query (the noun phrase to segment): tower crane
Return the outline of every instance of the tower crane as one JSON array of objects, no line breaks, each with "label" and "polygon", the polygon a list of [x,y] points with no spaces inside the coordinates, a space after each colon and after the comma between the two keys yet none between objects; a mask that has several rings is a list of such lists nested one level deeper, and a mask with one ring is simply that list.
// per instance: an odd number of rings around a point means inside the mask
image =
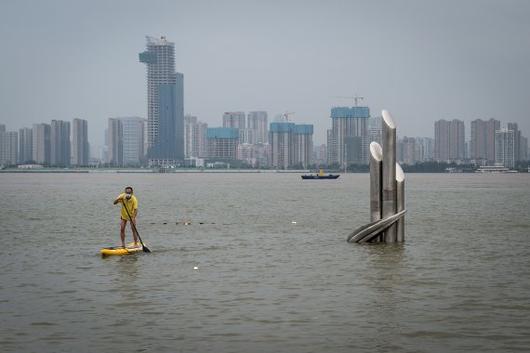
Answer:
[{"label": "tower crane", "polygon": [[353,99],[356,108],[358,105],[361,100],[364,100],[364,97],[356,95],[352,96],[336,96],[333,98],[346,99]]},{"label": "tower crane", "polygon": [[289,120],[289,115],[292,115],[296,113],[294,112],[286,112],[282,114],[282,116],[285,120],[286,121],[288,122]]}]

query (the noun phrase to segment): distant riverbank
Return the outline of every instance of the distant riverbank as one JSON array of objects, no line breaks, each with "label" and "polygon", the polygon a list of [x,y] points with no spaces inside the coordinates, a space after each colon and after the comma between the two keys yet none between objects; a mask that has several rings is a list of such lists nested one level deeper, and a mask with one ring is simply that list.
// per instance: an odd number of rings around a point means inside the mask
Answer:
[{"label": "distant riverbank", "polygon": [[114,168],[97,168],[75,169],[53,168],[23,169],[13,168],[1,169],[0,173],[144,173],[205,173],[271,173],[310,173],[310,170],[272,170],[250,169],[198,169],[194,168],[186,169],[160,169],[138,168],[128,168],[124,169]]},{"label": "distant riverbank", "polygon": [[[247,174],[266,173],[281,173],[304,174],[316,173],[319,171],[312,169],[290,169],[286,170],[266,169],[212,168],[56,168],[52,167],[30,168],[16,168],[12,167],[10,168],[0,169],[0,173],[83,173],[137,173],[141,174],[152,173],[239,173]],[[455,173],[475,173],[478,167],[473,167],[467,166],[463,167],[454,165],[448,167],[443,164],[437,165],[416,164],[418,165],[402,165],[406,174],[419,173],[432,173],[436,174]],[[368,173],[368,166],[353,166],[346,172],[334,168],[330,169],[324,169],[326,173],[343,174],[363,174]],[[519,168],[512,172],[526,173],[528,168]]]}]

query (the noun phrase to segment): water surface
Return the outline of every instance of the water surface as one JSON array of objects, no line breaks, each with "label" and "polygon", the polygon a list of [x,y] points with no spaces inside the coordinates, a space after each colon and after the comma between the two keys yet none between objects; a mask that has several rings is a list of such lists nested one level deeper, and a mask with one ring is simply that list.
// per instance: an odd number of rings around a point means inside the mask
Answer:
[{"label": "water surface", "polygon": [[[348,232],[368,221],[368,174],[347,174],[334,181],[303,181],[295,174],[93,174],[0,174],[0,269],[0,345],[2,352],[144,352],[480,352],[528,351],[530,330],[530,175],[439,175],[407,174],[406,244],[402,245],[362,245],[345,243]],[[133,185],[140,204],[138,229],[154,253],[102,259],[98,254],[99,247],[119,244],[119,209],[111,202],[125,185]]]}]

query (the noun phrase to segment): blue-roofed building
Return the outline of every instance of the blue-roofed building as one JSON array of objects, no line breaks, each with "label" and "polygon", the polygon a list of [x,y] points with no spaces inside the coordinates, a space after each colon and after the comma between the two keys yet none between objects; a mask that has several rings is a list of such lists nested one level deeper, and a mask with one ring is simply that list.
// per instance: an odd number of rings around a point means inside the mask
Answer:
[{"label": "blue-roofed building", "polygon": [[312,135],[313,133],[313,125],[307,124],[302,124],[298,125],[295,125],[294,128],[294,133],[297,134],[308,135]]},{"label": "blue-roofed building", "polygon": [[286,122],[271,122],[269,131],[275,133],[288,133],[293,131],[295,125],[294,123]]},{"label": "blue-roofed building", "polygon": [[299,125],[295,125],[294,130],[294,160],[293,162],[295,166],[298,165],[306,169],[313,163],[313,132],[314,130],[313,125],[307,124],[301,124]]},{"label": "blue-roofed building", "polygon": [[370,116],[369,108],[367,107],[333,107],[331,110],[331,118],[364,118],[368,119]]},{"label": "blue-roofed building", "polygon": [[370,112],[368,107],[355,106],[353,107],[333,107],[331,110],[332,127],[328,135],[328,155],[330,159],[327,164],[338,164],[345,167],[349,164],[364,164],[368,163],[368,146],[369,142],[368,127]]},{"label": "blue-roofed building", "polygon": [[208,149],[208,159],[212,161],[229,161],[237,159],[237,147],[239,143],[239,129],[235,128],[219,127],[214,128],[208,128],[206,133]]},{"label": "blue-roofed building", "polygon": [[298,167],[307,169],[312,162],[313,136],[313,125],[305,124],[297,124],[289,122],[274,122],[270,124],[269,135],[269,142],[271,150],[271,166],[280,169],[286,169],[292,167]]}]

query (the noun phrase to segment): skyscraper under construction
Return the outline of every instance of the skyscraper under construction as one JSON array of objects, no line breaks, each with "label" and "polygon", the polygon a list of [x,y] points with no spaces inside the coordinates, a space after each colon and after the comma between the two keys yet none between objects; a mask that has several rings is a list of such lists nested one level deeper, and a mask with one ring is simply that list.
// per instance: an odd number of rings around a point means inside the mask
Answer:
[{"label": "skyscraper under construction", "polygon": [[139,61],[147,65],[147,132],[148,158],[151,164],[171,164],[184,159],[184,120],[183,97],[183,74],[175,72],[175,54],[174,43],[167,41],[165,37],[155,38],[147,36],[146,51],[139,54]]}]

